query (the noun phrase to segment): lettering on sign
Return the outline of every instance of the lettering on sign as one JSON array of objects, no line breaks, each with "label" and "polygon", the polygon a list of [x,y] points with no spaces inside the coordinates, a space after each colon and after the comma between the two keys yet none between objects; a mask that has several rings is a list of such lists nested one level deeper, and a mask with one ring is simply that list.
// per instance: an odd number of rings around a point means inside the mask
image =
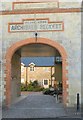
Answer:
[{"label": "lettering on sign", "polygon": [[41,20],[39,19],[34,20],[36,19],[34,19],[30,20],[26,19],[28,20],[23,20],[23,22],[21,23],[9,23],[9,28],[8,26],[9,32],[33,32],[38,31],[42,32],[45,31],[43,32],[50,31],[63,31],[64,29],[64,25],[62,21],[60,22],[49,22],[49,19],[44,19],[46,20],[42,19]]}]

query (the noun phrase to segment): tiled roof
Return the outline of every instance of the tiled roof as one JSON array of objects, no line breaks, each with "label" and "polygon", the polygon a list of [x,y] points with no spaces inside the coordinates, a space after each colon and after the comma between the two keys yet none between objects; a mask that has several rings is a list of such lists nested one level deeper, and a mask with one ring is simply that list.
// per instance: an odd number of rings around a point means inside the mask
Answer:
[{"label": "tiled roof", "polygon": [[21,62],[25,64],[25,66],[29,66],[30,63],[33,63],[37,66],[53,66],[54,64],[54,57],[23,57],[22,59],[21,57]]}]

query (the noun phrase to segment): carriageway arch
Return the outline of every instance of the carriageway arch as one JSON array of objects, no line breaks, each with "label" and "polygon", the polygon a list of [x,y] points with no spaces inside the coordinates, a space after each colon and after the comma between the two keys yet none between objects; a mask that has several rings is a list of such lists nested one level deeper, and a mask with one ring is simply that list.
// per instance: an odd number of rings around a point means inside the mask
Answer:
[{"label": "carriageway arch", "polygon": [[11,69],[12,65],[11,64],[12,58],[15,52],[21,47],[25,45],[33,44],[37,43],[35,44],[39,43],[37,44],[43,44],[48,45],[58,50],[62,58],[62,75],[63,91],[63,99],[64,105],[67,105],[68,101],[68,94],[69,96],[68,91],[68,80],[67,76],[68,72],[66,68],[67,68],[68,65],[67,60],[67,54],[63,46],[62,46],[58,43],[55,41],[45,38],[37,38],[37,41],[35,41],[35,38],[29,38],[15,43],[9,48],[8,49],[6,55],[6,62],[5,67],[6,65],[6,78],[5,76],[6,84],[6,106],[10,106],[11,102]]}]

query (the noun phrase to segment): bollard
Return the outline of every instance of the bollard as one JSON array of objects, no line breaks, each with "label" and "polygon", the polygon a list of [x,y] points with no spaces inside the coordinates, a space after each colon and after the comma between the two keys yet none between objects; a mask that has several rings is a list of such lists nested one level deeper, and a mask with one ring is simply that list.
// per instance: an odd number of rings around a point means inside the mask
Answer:
[{"label": "bollard", "polygon": [[77,93],[77,111],[79,111],[80,107],[79,97],[79,93]]}]

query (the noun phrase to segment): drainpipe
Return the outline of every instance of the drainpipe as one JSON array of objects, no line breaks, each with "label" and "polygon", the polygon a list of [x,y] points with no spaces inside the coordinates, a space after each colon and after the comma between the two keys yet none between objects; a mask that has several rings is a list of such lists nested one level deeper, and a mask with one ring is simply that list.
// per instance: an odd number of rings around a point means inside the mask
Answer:
[{"label": "drainpipe", "polygon": [[26,80],[25,85],[27,90],[27,66],[26,68]]},{"label": "drainpipe", "polygon": [[52,66],[51,68],[51,88],[52,86]]}]

